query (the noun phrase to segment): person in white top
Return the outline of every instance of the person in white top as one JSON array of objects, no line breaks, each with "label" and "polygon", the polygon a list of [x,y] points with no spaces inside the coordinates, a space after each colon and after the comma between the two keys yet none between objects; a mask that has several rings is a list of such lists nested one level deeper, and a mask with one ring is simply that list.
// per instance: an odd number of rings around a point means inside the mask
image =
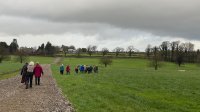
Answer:
[{"label": "person in white top", "polygon": [[26,83],[26,89],[28,89],[29,83],[30,81],[30,88],[32,88],[33,72],[34,72],[34,62],[33,61],[29,62],[29,63],[27,67],[27,71],[26,80],[25,85]]}]

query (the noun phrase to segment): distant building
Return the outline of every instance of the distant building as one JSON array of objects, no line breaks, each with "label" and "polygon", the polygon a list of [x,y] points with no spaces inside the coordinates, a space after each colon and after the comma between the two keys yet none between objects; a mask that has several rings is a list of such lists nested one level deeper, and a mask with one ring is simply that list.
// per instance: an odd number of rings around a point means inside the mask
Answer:
[{"label": "distant building", "polygon": [[24,47],[20,47],[20,51],[21,49],[24,53],[29,54],[34,54],[36,51],[36,49],[35,49],[31,47],[32,48]]},{"label": "distant building", "polygon": [[61,48],[60,47],[59,52],[64,52],[63,48]]},{"label": "distant building", "polygon": [[76,50],[72,49],[68,49],[68,53],[72,53],[75,54],[76,52]]}]

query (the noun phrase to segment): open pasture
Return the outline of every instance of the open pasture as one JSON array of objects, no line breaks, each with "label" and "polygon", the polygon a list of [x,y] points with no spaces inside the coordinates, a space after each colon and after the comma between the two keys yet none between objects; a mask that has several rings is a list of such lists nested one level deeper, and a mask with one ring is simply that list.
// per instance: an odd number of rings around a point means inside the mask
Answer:
[{"label": "open pasture", "polygon": [[[99,64],[99,60],[90,58],[65,58],[62,63],[65,65],[71,65],[71,75],[63,75],[63,76],[59,74],[59,65],[52,65],[53,75],[57,81],[58,84],[61,88],[64,94],[70,101],[73,105],[77,111],[81,112],[96,111],[102,112],[110,111],[123,112],[121,111],[130,112],[184,112],[191,112],[200,111],[200,72],[199,67],[194,64],[186,64],[179,68],[176,64],[170,63],[163,63],[161,68],[156,71],[148,66],[148,60],[138,59],[114,59],[112,65],[105,68],[104,66]],[[79,73],[78,75],[74,73],[74,67],[79,64],[92,65],[99,65],[99,70],[99,74],[83,74]]]}]

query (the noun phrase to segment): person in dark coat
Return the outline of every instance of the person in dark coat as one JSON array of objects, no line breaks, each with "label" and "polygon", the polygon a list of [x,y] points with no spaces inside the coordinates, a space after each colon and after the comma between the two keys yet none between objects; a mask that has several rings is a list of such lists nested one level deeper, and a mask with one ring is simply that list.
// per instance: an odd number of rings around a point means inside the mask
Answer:
[{"label": "person in dark coat", "polygon": [[78,74],[78,70],[79,66],[76,66],[75,69],[75,73]]},{"label": "person in dark coat", "polygon": [[93,67],[92,66],[88,66],[87,70],[88,68],[87,72],[88,70],[88,74],[92,73],[93,69]]},{"label": "person in dark coat", "polygon": [[25,78],[27,73],[27,69],[28,63],[26,61],[25,66],[24,64],[21,70],[21,73],[20,73],[22,76],[21,83],[25,83]]},{"label": "person in dark coat", "polygon": [[98,73],[98,66],[95,65],[94,68],[94,73]]}]

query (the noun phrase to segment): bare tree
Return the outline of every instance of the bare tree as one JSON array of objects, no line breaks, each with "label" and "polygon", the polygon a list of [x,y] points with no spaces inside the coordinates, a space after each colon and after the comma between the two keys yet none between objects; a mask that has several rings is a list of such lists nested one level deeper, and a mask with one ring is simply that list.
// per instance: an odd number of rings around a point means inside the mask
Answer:
[{"label": "bare tree", "polygon": [[127,50],[130,57],[131,57],[133,52],[134,52],[135,49],[134,46],[131,45],[127,47]]},{"label": "bare tree", "polygon": [[198,49],[196,53],[197,57],[196,55],[196,61],[199,66],[200,64],[200,49]]},{"label": "bare tree", "polygon": [[155,69],[156,71],[160,65],[160,59],[161,61],[160,57],[160,53],[159,48],[155,46],[154,48],[153,46],[152,53],[153,55],[151,64]]},{"label": "bare tree", "polygon": [[177,43],[176,52],[176,61],[180,68],[181,64],[183,64],[184,60],[184,44],[178,45]]},{"label": "bare tree", "polygon": [[91,57],[92,53],[92,46],[90,44],[87,48],[87,52]]},{"label": "bare tree", "polygon": [[119,54],[119,53],[124,51],[124,48],[120,47],[116,47],[113,51],[115,52],[116,56],[116,58]]},{"label": "bare tree", "polygon": [[172,63],[173,62],[175,61],[177,48],[179,45],[180,41],[175,41],[170,44],[171,46],[171,54],[170,58],[172,59],[170,59]]},{"label": "bare tree", "polygon": [[61,47],[66,58],[67,51],[68,52],[69,47],[64,45],[61,46],[63,47]]},{"label": "bare tree", "polygon": [[108,51],[109,52],[108,48],[102,48],[102,54],[103,56],[107,55]]},{"label": "bare tree", "polygon": [[184,43],[183,45],[185,49],[185,52],[190,52],[194,51],[194,44],[193,44],[189,42],[188,43]]},{"label": "bare tree", "polygon": [[111,65],[112,63],[112,58],[108,57],[102,57],[100,60],[100,64],[104,64],[105,66],[106,67],[108,66],[106,65]]},{"label": "bare tree", "polygon": [[170,42],[169,41],[165,41],[161,43],[163,44],[160,45],[160,48],[161,52],[160,50],[162,58],[166,61],[168,61],[168,56],[169,52]]},{"label": "bare tree", "polygon": [[22,49],[19,49],[19,51],[17,53],[16,61],[20,61],[18,62],[23,63],[27,61],[28,60],[28,56],[26,52]]},{"label": "bare tree", "polygon": [[80,49],[79,47],[76,51],[77,56],[81,56],[80,55],[82,51],[81,47]]},{"label": "bare tree", "polygon": [[92,51],[95,52],[96,52],[97,48],[97,46],[92,46]]},{"label": "bare tree", "polygon": [[195,62],[196,61],[195,58],[194,48],[194,44],[193,44],[189,42],[185,43],[183,43],[184,45],[185,59],[185,61],[190,62]]},{"label": "bare tree", "polygon": [[147,47],[145,51],[146,51],[146,54],[147,58],[150,58],[151,52],[151,45],[149,45],[151,44],[147,45]]},{"label": "bare tree", "polygon": [[87,51],[90,56],[95,52],[96,52],[97,46],[88,45],[90,46],[87,47]]}]

